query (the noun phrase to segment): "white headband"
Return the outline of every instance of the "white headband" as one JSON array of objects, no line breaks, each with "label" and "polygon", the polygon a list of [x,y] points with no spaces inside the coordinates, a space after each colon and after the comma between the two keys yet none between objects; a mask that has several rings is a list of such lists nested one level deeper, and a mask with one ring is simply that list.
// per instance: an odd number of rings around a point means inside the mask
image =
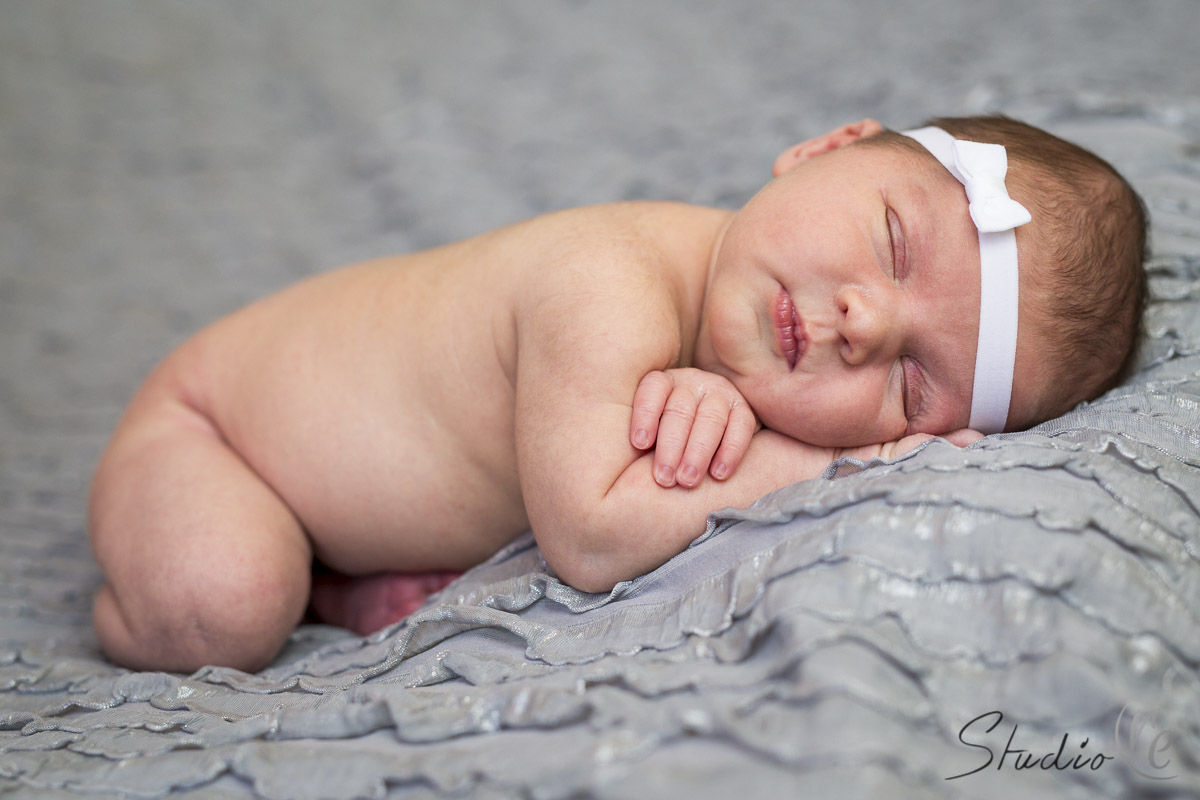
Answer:
[{"label": "white headband", "polygon": [[902,132],[920,143],[964,186],[969,204],[969,213],[978,231],[980,254],[981,295],[978,339],[969,427],[986,434],[1004,431],[1011,397],[1016,350],[1018,318],[1018,259],[1014,228],[1032,221],[1028,209],[1009,197],[1004,181],[1007,169],[1007,156],[1004,146],[956,139],[940,127],[926,127]]}]

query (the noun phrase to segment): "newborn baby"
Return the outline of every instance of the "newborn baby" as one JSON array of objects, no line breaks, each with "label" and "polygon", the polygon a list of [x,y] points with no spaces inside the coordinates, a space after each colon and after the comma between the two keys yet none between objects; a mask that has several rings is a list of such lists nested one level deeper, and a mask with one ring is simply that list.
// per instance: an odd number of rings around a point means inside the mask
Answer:
[{"label": "newborn baby", "polygon": [[686,547],[716,508],[744,505],[785,484],[816,477],[838,456],[894,456],[937,434],[963,445],[984,433],[1020,429],[1055,416],[1117,384],[1128,367],[1144,302],[1145,211],[1129,185],[1104,161],[1047,133],[1003,117],[938,120],[904,135],[865,119],[790,148],[774,163],[775,178],[737,212],[677,204],[625,203],[555,213],[433,250],[362,264],[316,276],[215,322],[167,357],[134,397],[98,467],[89,504],[92,545],[108,580],[94,603],[97,633],[110,658],[131,668],[188,671],[210,663],[255,670],[269,663],[309,605],[314,563],[347,576],[455,571],[475,565],[530,528],[548,564],[563,582],[592,593],[653,569]]}]

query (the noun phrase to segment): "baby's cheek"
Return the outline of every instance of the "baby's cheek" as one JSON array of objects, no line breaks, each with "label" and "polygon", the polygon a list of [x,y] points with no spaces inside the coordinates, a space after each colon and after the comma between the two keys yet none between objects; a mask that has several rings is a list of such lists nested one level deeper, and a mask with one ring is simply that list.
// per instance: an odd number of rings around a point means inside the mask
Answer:
[{"label": "baby's cheek", "polygon": [[891,415],[890,419],[879,406],[863,396],[831,394],[812,402],[798,403],[776,409],[770,417],[760,415],[766,427],[812,445],[824,447],[854,447],[898,440],[904,435],[907,425],[902,416]]}]

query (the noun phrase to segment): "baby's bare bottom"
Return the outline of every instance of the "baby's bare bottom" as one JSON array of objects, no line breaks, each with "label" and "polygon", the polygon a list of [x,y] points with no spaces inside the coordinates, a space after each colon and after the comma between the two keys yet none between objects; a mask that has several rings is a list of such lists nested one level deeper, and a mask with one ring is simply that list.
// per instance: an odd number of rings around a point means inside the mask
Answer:
[{"label": "baby's bare bottom", "polygon": [[212,424],[188,400],[168,367],[159,367],[135,397],[98,467],[91,496],[90,526],[93,548],[108,580],[95,599],[94,621],[102,647],[114,661],[132,668],[190,672],[205,664],[222,664],[250,671],[266,666],[304,614],[309,595],[312,553],[309,540],[292,512],[272,489],[224,442]]},{"label": "baby's bare bottom", "polygon": [[93,620],[102,646],[111,659],[131,668],[188,672],[210,663],[254,671],[268,664],[308,609],[319,620],[366,634],[405,617],[461,573],[388,574],[360,577],[320,575],[312,582],[312,545],[295,515],[265,481],[225,442],[214,425],[189,397],[176,375],[177,359],[169,359],[147,381],[132,402],[98,467],[92,490],[90,530],[94,549],[108,580],[96,597]]}]

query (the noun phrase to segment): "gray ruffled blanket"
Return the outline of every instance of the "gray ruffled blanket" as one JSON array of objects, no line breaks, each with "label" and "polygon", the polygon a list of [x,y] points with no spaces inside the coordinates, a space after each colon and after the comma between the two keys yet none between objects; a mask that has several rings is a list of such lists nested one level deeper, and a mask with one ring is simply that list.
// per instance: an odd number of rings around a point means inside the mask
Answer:
[{"label": "gray ruffled blanket", "polygon": [[[620,83],[628,60],[662,54],[658,45],[729,35],[733,65],[766,65],[787,49],[783,41],[750,46],[790,17],[791,4],[760,4],[758,21],[734,24],[723,7],[557,6],[535,12],[352,5],[291,17],[291,5],[250,11],[240,6],[84,7],[26,2],[0,11],[0,182],[0,357],[0,797],[659,797],[1197,797],[1200,784],[1200,101],[1181,91],[1140,85],[1137,70],[1091,93],[1006,71],[997,52],[941,83],[943,112],[996,104],[1109,156],[1145,195],[1153,215],[1152,301],[1137,375],[1124,387],[1029,432],[989,437],[964,451],[936,441],[895,462],[837,463],[823,479],[792,485],[745,509],[719,512],[689,549],[657,570],[602,595],[582,595],[551,577],[528,535],[467,574],[407,620],[364,639],[331,627],[302,626],[272,667],[256,675],[209,667],[189,676],[123,671],[102,659],[90,627],[90,598],[100,578],[87,549],[83,512],[90,466],[140,372],[200,322],[311,269],[307,255],[244,220],[240,202],[274,223],[291,220],[275,185],[246,200],[239,170],[278,178],[299,155],[271,158],[246,143],[296,123],[287,140],[372,200],[333,217],[321,254],[354,258],[385,244],[414,246],[401,227],[454,193],[454,184],[410,187],[352,123],[384,114],[369,99],[412,102],[389,144],[452,160],[487,152],[488,129],[455,102],[483,97],[410,66],[441,52],[430,42],[372,95],[359,84],[399,29],[408,45],[460,31],[455,58],[528,91],[513,96],[524,125],[548,107],[528,98],[542,79],[515,61],[525,46],[493,35],[496,24],[530,37],[532,51],[579,53],[604,82]],[[513,204],[530,212],[558,178],[504,118],[488,123],[536,173]],[[1094,28],[1061,32],[1066,51],[1116,24],[1147,25],[1137,8],[1112,2],[1070,6]],[[872,29],[883,3],[832,13],[821,23],[850,39]],[[588,43],[637,12],[643,36],[614,51]],[[338,205],[302,167],[288,204]],[[606,128],[615,101],[604,93],[563,113]],[[999,20],[1010,50],[1039,47],[1036,23]],[[683,134],[651,115],[656,141],[626,144],[647,159]],[[289,264],[262,278],[235,251],[258,247]],[[385,229],[359,254],[358,213],[374,204]],[[670,161],[652,173],[650,189],[685,188]],[[329,37],[362,45],[318,54],[316,67],[303,56]],[[620,182],[632,173],[596,167],[575,173]],[[922,76],[937,79],[913,45],[904,58]],[[828,95],[829,112],[848,119],[856,103]],[[715,111],[713,150],[735,124]],[[649,76],[641,91],[666,98],[675,88]],[[692,177],[719,201],[725,177]],[[1162,30],[1200,21],[1186,4]],[[955,32],[975,23],[952,16],[953,3],[937,4]],[[478,161],[452,176],[478,189]],[[926,31],[909,19],[897,34],[915,43]],[[784,135],[757,130],[757,141],[783,144]],[[740,86],[705,86],[729,101]],[[640,195],[636,180],[608,197]],[[1095,65],[1121,57],[1100,47]],[[918,121],[897,105],[898,126]]]}]

